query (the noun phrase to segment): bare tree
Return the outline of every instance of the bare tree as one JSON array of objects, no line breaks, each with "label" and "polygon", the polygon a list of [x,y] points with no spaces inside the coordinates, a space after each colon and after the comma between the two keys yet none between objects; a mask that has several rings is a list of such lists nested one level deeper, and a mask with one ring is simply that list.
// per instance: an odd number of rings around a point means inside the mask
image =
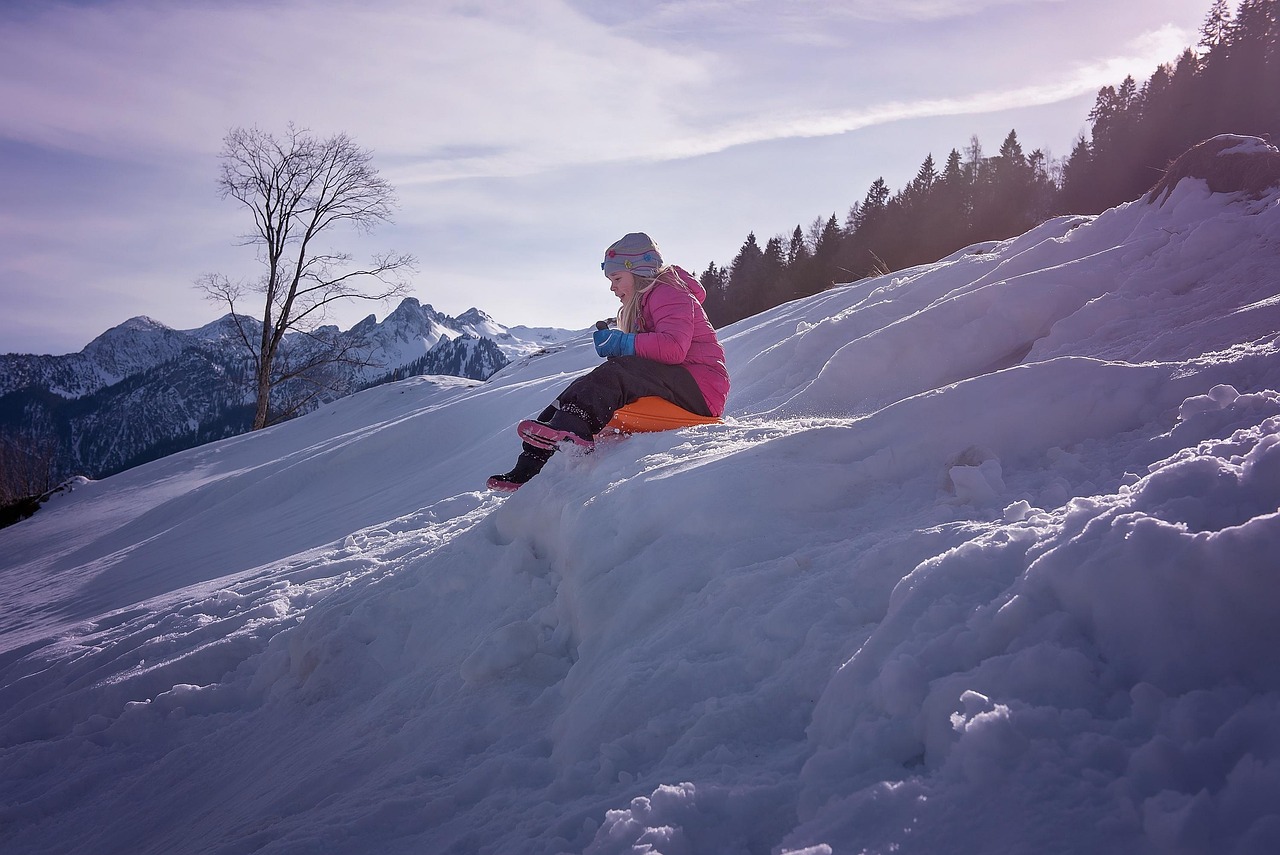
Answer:
[{"label": "bare tree", "polygon": [[[371,164],[372,152],[358,147],[345,133],[322,139],[290,124],[282,141],[258,129],[234,128],[224,139],[219,189],[223,198],[232,197],[252,211],[254,230],[244,236],[244,244],[256,247],[266,272],[253,285],[232,281],[223,274],[206,274],[196,283],[210,299],[228,304],[240,337],[253,361],[256,404],[253,430],[267,426],[273,415],[271,409],[272,390],[287,382],[316,377],[326,365],[362,363],[339,339],[330,337],[320,357],[313,356],[289,366],[280,349],[287,332],[313,333],[331,303],[346,299],[379,300],[407,293],[407,282],[401,277],[414,269],[415,259],[409,255],[376,255],[368,266],[352,268],[350,255],[320,248],[318,239],[338,227],[349,226],[366,233],[390,219],[395,203],[394,191]],[[235,306],[248,290],[263,294],[261,330],[247,329]]]}]

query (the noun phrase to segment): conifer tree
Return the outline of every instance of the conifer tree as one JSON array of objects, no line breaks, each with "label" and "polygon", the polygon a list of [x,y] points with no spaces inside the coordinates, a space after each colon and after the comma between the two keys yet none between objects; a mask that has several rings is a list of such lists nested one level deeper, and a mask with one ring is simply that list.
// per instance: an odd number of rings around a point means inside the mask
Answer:
[{"label": "conifer tree", "polygon": [[1002,144],[997,162],[997,168],[1003,169],[1012,174],[1020,174],[1025,168],[1027,164],[1026,157],[1019,141],[1015,130],[1011,130]]},{"label": "conifer tree", "polygon": [[845,273],[843,278],[837,261],[842,240],[842,233],[836,216],[833,212],[824,223],[814,250],[813,257],[814,268],[811,293],[816,293],[829,287],[834,281],[849,281],[858,277]]},{"label": "conifer tree", "polygon": [[925,197],[932,191],[938,178],[936,167],[931,153],[929,153],[921,165],[911,185],[912,190],[920,197]]},{"label": "conifer tree", "polygon": [[699,277],[699,281],[706,293],[704,307],[710,321],[716,328],[733,321],[727,300],[728,272],[725,268],[719,267],[714,262],[710,262],[707,268]]},{"label": "conifer tree", "polygon": [[791,234],[786,251],[782,301],[787,301],[808,295],[812,263],[812,257],[802,228],[797,224]]},{"label": "conifer tree", "polygon": [[1093,176],[1092,149],[1086,137],[1082,133],[1077,139],[1070,155],[1063,169],[1063,181],[1059,203],[1062,210],[1077,213],[1093,213]]},{"label": "conifer tree", "polygon": [[962,176],[960,154],[957,149],[952,148],[948,156],[941,178],[944,183],[950,184],[954,183],[957,184],[962,180]]},{"label": "conifer tree", "polygon": [[762,311],[790,300],[790,288],[786,276],[786,251],[783,247],[783,236],[779,235],[769,238],[764,249],[760,272],[761,284],[757,297],[758,303],[752,314]]},{"label": "conifer tree", "polygon": [[843,231],[847,238],[856,231],[860,213],[860,203],[856,202],[849,207],[844,220]]},{"label": "conifer tree", "polygon": [[1196,142],[1206,137],[1207,126],[1204,117],[1198,115],[1201,111],[1197,109],[1199,82],[1202,66],[1201,58],[1188,46],[1173,66],[1167,98],[1169,115],[1163,127],[1166,161],[1178,153],[1187,149]]},{"label": "conifer tree", "polygon": [[786,260],[787,266],[791,268],[804,265],[807,261],[810,255],[801,227],[797,224],[791,236],[788,248]]},{"label": "conifer tree", "polygon": [[936,257],[941,257],[970,243],[972,204],[971,187],[966,178],[961,162],[960,152],[952,147],[934,191],[930,208],[934,217],[924,225],[926,230],[937,237],[933,248]]},{"label": "conifer tree", "polygon": [[1092,139],[1095,152],[1108,150],[1112,143],[1119,112],[1119,102],[1116,91],[1113,86],[1108,85],[1101,88],[1096,97],[1094,106],[1090,112],[1088,117],[1092,127]]},{"label": "conifer tree", "polygon": [[1227,35],[1231,13],[1226,0],[1215,0],[1200,30],[1201,37],[1199,44],[1206,54],[1210,52],[1223,42]]},{"label": "conifer tree", "polygon": [[733,321],[755,314],[764,301],[760,295],[763,288],[762,276],[764,256],[754,232],[751,232],[730,266],[727,290],[728,313]]},{"label": "conifer tree", "polygon": [[[835,264],[838,268],[847,272],[846,276],[853,278],[869,275],[879,269],[877,253],[884,251],[883,243],[889,229],[886,223],[890,191],[883,177],[878,177],[870,186],[862,201],[857,207],[853,230],[847,232],[836,254]],[[819,281],[815,274],[814,281]]]},{"label": "conifer tree", "polygon": [[1225,65],[1219,102],[1229,104],[1236,132],[1260,135],[1276,134],[1280,129],[1280,95],[1276,92],[1280,74],[1280,0],[1242,0],[1232,21],[1228,24],[1224,42],[1227,48],[1226,55],[1220,58],[1211,55],[1206,62],[1215,63],[1220,61]]},{"label": "conifer tree", "polygon": [[1137,88],[1136,83],[1132,75],[1127,75],[1121,85],[1116,91],[1116,104],[1119,113],[1126,114],[1135,107],[1137,92]]},{"label": "conifer tree", "polygon": [[875,227],[876,219],[883,216],[890,196],[890,191],[883,177],[878,177],[869,188],[859,210],[858,230],[862,230]]}]

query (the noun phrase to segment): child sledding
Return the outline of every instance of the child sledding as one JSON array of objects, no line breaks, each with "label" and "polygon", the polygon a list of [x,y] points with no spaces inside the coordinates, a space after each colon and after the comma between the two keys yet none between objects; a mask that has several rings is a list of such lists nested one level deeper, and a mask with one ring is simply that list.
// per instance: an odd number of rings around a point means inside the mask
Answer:
[{"label": "child sledding", "polygon": [[616,326],[597,329],[593,335],[596,351],[607,361],[571,383],[536,419],[523,421],[516,427],[524,445],[512,471],[488,478],[488,489],[511,493],[536,475],[563,443],[590,451],[598,435],[609,429],[624,432],[659,429],[716,421],[723,414],[730,383],[723,350],[702,306],[706,292],[695,277],[676,265],[665,265],[656,244],[644,233],[630,233],[609,247],[601,266],[621,304]]}]

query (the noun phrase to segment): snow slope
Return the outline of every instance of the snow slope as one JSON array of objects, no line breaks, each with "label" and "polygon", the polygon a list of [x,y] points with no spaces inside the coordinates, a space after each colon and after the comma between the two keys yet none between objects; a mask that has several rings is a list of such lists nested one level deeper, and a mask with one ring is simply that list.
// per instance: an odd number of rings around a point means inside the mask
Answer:
[{"label": "snow slope", "polygon": [[489,473],[506,469],[519,447],[512,428],[597,360],[587,339],[518,361],[484,384],[429,376],[369,390],[278,427],[179,454],[80,488],[0,536],[0,851],[30,853],[1007,853],[1275,853],[1280,844],[1280,198],[1257,199],[1210,194],[1202,181],[1184,180],[1160,207],[1138,201],[1093,218],[1056,219],[1012,241],[972,247],[943,261],[782,306],[723,331],[735,385],[726,424],[629,438],[583,456],[558,455],[539,477],[509,499],[476,491]]}]

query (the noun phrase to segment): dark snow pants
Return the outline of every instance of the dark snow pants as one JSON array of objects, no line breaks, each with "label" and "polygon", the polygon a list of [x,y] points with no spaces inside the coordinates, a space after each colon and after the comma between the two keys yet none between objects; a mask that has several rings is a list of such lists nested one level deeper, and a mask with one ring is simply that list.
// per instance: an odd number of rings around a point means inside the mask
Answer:
[{"label": "dark snow pants", "polygon": [[[591,439],[604,428],[618,409],[643,397],[654,396],[663,398],[693,413],[704,416],[711,416],[703,394],[689,371],[681,365],[673,365],[635,356],[612,357],[589,373],[574,380],[537,419],[558,429],[570,431],[586,439]],[[536,473],[554,452],[524,443],[518,466]]]},{"label": "dark snow pants", "polygon": [[538,418],[559,429],[571,430],[588,439],[603,429],[618,409],[643,397],[658,396],[699,415],[710,416],[703,394],[689,371],[683,366],[663,363],[637,356],[611,357],[589,373],[573,381]]}]

